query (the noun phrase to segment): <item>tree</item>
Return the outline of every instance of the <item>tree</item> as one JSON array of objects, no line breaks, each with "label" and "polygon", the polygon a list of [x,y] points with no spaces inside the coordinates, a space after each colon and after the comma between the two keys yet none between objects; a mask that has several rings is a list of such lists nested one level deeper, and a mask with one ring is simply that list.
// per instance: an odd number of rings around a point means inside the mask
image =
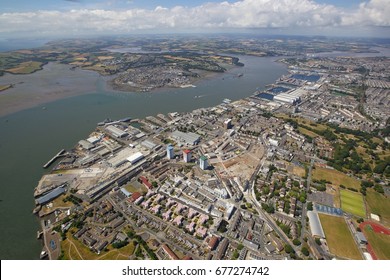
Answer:
[{"label": "tree", "polygon": [[121,241],[113,243],[112,246],[113,248],[118,249],[123,247],[127,245],[128,243],[128,241],[124,240],[126,241]]},{"label": "tree", "polygon": [[315,243],[316,241],[317,245],[321,246],[321,242],[320,238],[315,238]]},{"label": "tree", "polygon": [[384,192],[384,190],[382,186],[378,184],[375,184],[374,188],[376,192],[383,194]]},{"label": "tree", "polygon": [[232,259],[237,259],[239,256],[239,254],[237,250],[235,250],[232,256]]},{"label": "tree", "polygon": [[286,244],[284,248],[286,253],[288,254],[295,253],[294,249],[290,246],[292,245]]},{"label": "tree", "polygon": [[305,256],[309,256],[310,253],[307,247],[303,246],[305,247],[302,247],[301,251]]},{"label": "tree", "polygon": [[313,209],[313,203],[312,202],[308,202],[307,205],[307,209],[308,211],[312,211]]},{"label": "tree", "polygon": [[299,239],[294,239],[293,242],[294,245],[297,246],[301,245],[301,243]]}]

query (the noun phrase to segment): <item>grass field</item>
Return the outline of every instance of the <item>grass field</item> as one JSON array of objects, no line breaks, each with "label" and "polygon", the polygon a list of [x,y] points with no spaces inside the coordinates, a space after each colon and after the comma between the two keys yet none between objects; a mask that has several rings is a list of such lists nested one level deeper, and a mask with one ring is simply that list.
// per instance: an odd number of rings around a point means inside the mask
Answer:
[{"label": "grass field", "polygon": [[379,233],[374,232],[370,226],[366,225],[364,229],[364,232],[366,236],[369,243],[373,249],[378,259],[385,260],[390,260],[390,236],[385,234]]},{"label": "grass field", "polygon": [[337,256],[350,259],[362,259],[361,255],[348,228],[347,224],[345,223],[344,218],[322,214],[318,214],[326,237],[327,243],[331,253]]},{"label": "grass field", "polygon": [[366,215],[363,198],[362,194],[346,190],[340,189],[340,191],[341,207],[343,211],[362,217],[366,217]]},{"label": "grass field", "polygon": [[54,210],[52,209],[60,208],[58,207],[68,208],[72,207],[74,205],[71,201],[63,202],[63,199],[65,199],[66,195],[64,194],[55,199],[51,202],[53,206],[49,208],[45,206],[43,207],[42,208],[43,213],[45,213],[45,214],[50,212]]},{"label": "grass field", "polygon": [[316,167],[313,171],[313,179],[318,180],[324,180],[329,181],[333,184],[338,186],[343,185],[347,187],[350,187],[355,189],[358,190],[360,189],[360,181],[354,178],[352,178],[345,174],[336,170],[328,169],[326,168]]},{"label": "grass field", "polygon": [[367,192],[366,200],[368,205],[369,211],[371,213],[379,215],[381,218],[381,222],[387,225],[388,226],[390,226],[390,198],[386,197],[383,195],[371,189],[368,189]]},{"label": "grass field", "polygon": [[134,193],[135,192],[146,193],[147,191],[146,187],[142,186],[144,185],[138,184],[138,186],[134,186],[134,185],[130,183],[128,184],[124,187],[128,192]]},{"label": "grass field", "polygon": [[[325,130],[330,127],[325,125],[312,122],[310,120],[299,117],[294,117],[290,119],[292,119],[298,123],[300,125],[304,125],[312,128],[312,129],[321,131]],[[275,116],[279,118],[285,119],[289,119],[290,117],[285,114],[276,114]],[[333,130],[332,128],[331,130]]]},{"label": "grass field", "polygon": [[306,173],[304,168],[296,166],[293,166],[293,174],[299,176],[303,178],[304,176],[305,178]]},{"label": "grass field", "polygon": [[135,248],[132,242],[125,246],[119,249],[115,249],[110,245],[107,247],[109,251],[107,252],[103,252],[99,255],[93,252],[86,246],[81,242],[77,240],[68,232],[67,235],[67,239],[61,242],[61,248],[64,253],[64,259],[69,260],[127,260],[134,252]]},{"label": "grass field", "polygon": [[299,132],[304,135],[306,135],[313,138],[318,137],[319,135],[313,132],[302,127],[298,127]]},{"label": "grass field", "polygon": [[33,61],[26,61],[28,62],[23,62],[21,63],[16,67],[8,69],[5,71],[15,74],[29,74],[41,69],[42,64],[41,62]]}]

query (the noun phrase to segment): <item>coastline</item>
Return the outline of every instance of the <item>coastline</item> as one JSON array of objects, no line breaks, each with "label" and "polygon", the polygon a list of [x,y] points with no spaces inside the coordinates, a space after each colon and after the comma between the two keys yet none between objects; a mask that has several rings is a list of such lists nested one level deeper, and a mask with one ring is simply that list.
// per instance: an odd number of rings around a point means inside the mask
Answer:
[{"label": "coastline", "polygon": [[[83,92],[71,98],[67,98],[20,112],[1,118],[0,124],[3,135],[0,145],[1,163],[4,168],[0,171],[4,186],[2,206],[5,212],[4,223],[6,230],[1,233],[1,238],[9,241],[0,253],[4,259],[11,258],[34,259],[38,257],[41,250],[41,242],[36,239],[36,232],[40,226],[36,219],[31,214],[32,205],[31,193],[40,178],[47,171],[42,170],[42,165],[58,151],[59,147],[69,149],[91,132],[96,127],[96,123],[106,118],[119,119],[124,116],[130,116],[134,118],[144,118],[149,115],[179,111],[191,111],[197,108],[204,108],[216,105],[226,98],[236,100],[249,96],[258,87],[271,83],[286,73],[287,69],[282,64],[274,62],[275,58],[255,58],[244,56],[239,58],[245,63],[245,68],[236,68],[224,73],[215,75],[196,84],[197,88],[158,90],[158,94],[150,93],[129,94],[112,90],[108,88],[105,81],[111,77],[102,77],[91,71],[78,72],[79,70],[65,72],[82,76],[72,80],[67,77],[59,80],[60,84],[67,82],[72,89],[80,92],[80,84],[90,84],[88,95]],[[13,237],[22,233],[15,251]],[[24,176],[15,176],[15,165],[20,170],[24,170]],[[44,77],[39,73],[47,73],[49,79],[53,78],[50,73],[40,71],[33,75]],[[68,67],[65,65],[54,65],[53,71],[59,67]],[[11,213],[16,213],[20,218],[16,221]],[[243,78],[235,79],[239,73],[244,73]],[[29,145],[24,144],[27,134]],[[25,82],[20,87],[28,89]],[[68,97],[66,91],[61,93]],[[41,110],[44,105],[47,110]],[[14,202],[21,201],[21,205]],[[27,254],[26,248],[30,249]]]},{"label": "coastline", "polygon": [[[130,94],[157,93],[174,89],[183,90],[194,87],[201,82],[213,79],[224,74],[228,74],[233,69],[239,68],[238,66],[228,65],[232,67],[225,67],[226,71],[222,73],[202,70],[193,70],[200,76],[191,81],[190,85],[183,87],[174,87],[166,86],[143,92],[130,87],[124,90],[113,83],[115,75],[108,76],[104,76],[95,71],[78,68],[73,70],[67,65],[53,62],[44,65],[42,70],[29,74],[18,75],[7,73],[0,78],[0,83],[14,85],[0,91],[0,117],[2,117],[28,109],[44,105],[52,102],[77,96],[95,93],[99,91],[99,83],[103,83],[103,90],[109,92],[126,93]],[[93,79],[92,83],[82,81],[84,77]],[[54,72],[62,72],[51,78],[54,67]],[[63,80],[68,77],[67,84],[63,84]]]},{"label": "coastline", "polygon": [[[96,92],[98,82],[101,78],[99,74],[93,71],[80,69],[70,70],[69,66],[59,63],[51,62],[43,66],[42,70],[29,74],[18,75],[7,73],[0,78],[1,84],[11,84],[14,86],[0,92],[0,117],[2,117],[28,109],[40,106],[54,101],[91,93]],[[88,79],[91,83],[87,82],[83,82],[84,78]]]}]

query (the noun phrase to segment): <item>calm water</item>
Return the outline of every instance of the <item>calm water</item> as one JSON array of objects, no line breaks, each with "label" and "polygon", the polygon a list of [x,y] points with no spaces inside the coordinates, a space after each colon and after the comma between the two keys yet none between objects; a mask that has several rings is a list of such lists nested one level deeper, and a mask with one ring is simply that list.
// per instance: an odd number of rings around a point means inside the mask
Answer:
[{"label": "calm water", "polygon": [[[213,106],[220,103],[225,98],[235,100],[249,96],[258,88],[263,88],[281,76],[287,73],[285,66],[275,62],[270,58],[244,57],[240,59],[246,66],[198,83],[196,88],[162,90],[156,93],[141,94],[112,92],[108,91],[102,78],[98,82],[96,92],[69,98],[45,104],[46,110],[42,110],[42,106],[26,110],[0,118],[0,225],[1,229],[0,234],[1,245],[0,254],[1,259],[37,259],[42,248],[40,241],[36,240],[36,232],[39,227],[37,220],[31,213],[34,206],[33,191],[45,170],[41,167],[50,158],[62,148],[72,148],[78,140],[86,137],[96,126],[97,122],[101,121],[108,117],[115,119],[126,117],[139,118],[160,113],[191,111],[196,108]],[[86,73],[82,83],[96,83],[96,78]],[[31,75],[45,75],[41,71]],[[236,77],[240,73],[244,73],[242,77]]]}]

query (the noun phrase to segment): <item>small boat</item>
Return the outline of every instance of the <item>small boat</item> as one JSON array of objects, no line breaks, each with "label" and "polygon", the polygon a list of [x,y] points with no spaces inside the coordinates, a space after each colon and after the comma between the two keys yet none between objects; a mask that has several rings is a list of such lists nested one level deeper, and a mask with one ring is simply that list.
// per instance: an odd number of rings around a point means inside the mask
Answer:
[{"label": "small boat", "polygon": [[40,254],[40,259],[43,259],[47,257],[48,255],[48,253],[44,250],[42,250]]},{"label": "small boat", "polygon": [[43,231],[37,231],[37,239],[41,239],[43,235]]}]

